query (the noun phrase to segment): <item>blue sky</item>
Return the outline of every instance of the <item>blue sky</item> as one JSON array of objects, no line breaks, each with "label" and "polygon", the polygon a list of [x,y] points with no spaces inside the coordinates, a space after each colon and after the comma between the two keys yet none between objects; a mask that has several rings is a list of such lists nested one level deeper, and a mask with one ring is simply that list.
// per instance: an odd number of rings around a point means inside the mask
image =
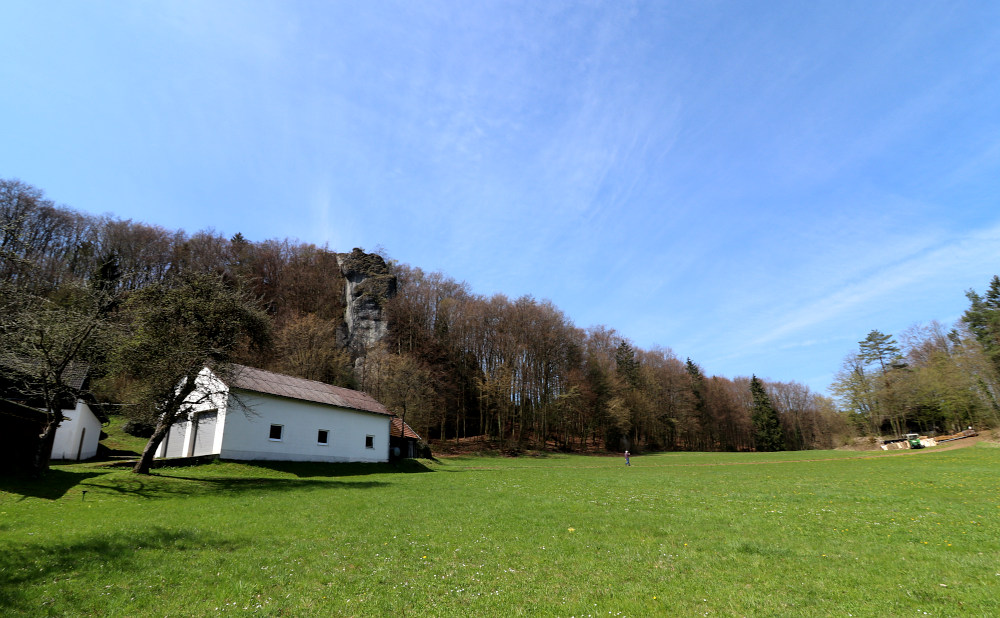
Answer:
[{"label": "blue sky", "polygon": [[895,334],[917,322],[957,320],[966,306],[965,289],[983,290],[1000,266],[1000,6],[998,2],[624,2],[319,2],[279,1],[47,2],[0,2],[1,178],[21,178],[67,206],[194,232],[208,228],[253,239],[290,238],[343,250],[380,247],[396,260],[466,281],[474,292],[550,299],[578,326],[608,325],[641,347],[664,346],[701,364],[707,374],[797,380],[823,393],[843,359],[872,328]]}]

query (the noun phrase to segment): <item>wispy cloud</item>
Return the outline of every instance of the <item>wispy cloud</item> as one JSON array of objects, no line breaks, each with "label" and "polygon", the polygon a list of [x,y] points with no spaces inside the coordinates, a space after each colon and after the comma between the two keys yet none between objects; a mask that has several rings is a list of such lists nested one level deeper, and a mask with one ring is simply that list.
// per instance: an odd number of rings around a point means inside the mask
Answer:
[{"label": "wispy cloud", "polygon": [[964,288],[986,285],[999,253],[995,217],[1000,161],[996,120],[999,6],[895,2],[885,4],[580,2],[370,3],[219,3],[67,5],[65,12],[0,4],[0,13],[18,25],[0,43],[10,62],[0,68],[9,83],[28,85],[0,102],[13,146],[0,152],[0,167],[76,207],[187,229],[210,227],[256,239],[288,236],[344,249],[382,245],[395,258],[469,282],[474,291],[550,298],[582,327],[604,323],[645,347],[665,344],[723,374],[765,373],[777,379],[822,375],[864,331],[960,314]]},{"label": "wispy cloud", "polygon": [[958,238],[949,238],[904,257],[886,267],[867,274],[859,280],[781,316],[776,321],[778,325],[748,343],[752,347],[765,345],[807,332],[818,324],[837,320],[849,314],[856,314],[862,306],[874,304],[882,306],[919,300],[915,295],[929,292],[932,287],[938,288],[949,281],[959,285],[962,280],[983,282],[994,267],[993,262],[1000,253],[1000,222],[987,228]]}]

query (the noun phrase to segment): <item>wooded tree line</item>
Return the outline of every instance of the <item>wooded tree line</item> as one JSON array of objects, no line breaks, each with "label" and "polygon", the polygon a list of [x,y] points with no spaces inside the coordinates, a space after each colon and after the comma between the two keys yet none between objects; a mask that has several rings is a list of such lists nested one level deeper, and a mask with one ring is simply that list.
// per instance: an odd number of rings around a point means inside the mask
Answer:
[{"label": "wooded tree line", "polygon": [[[798,383],[760,382],[771,425],[755,425],[756,406],[749,378],[706,377],[695,361],[681,360],[669,349],[640,350],[613,329],[603,326],[580,330],[552,303],[528,297],[510,299],[502,295],[485,297],[471,293],[467,286],[443,275],[396,264],[400,293],[389,304],[391,337],[380,354],[408,360],[423,370],[429,388],[408,403],[413,426],[434,439],[456,439],[475,436],[496,441],[503,449],[554,447],[570,450],[595,448],[643,450],[774,450],[830,447],[843,438],[845,427],[832,402]],[[378,398],[381,394],[378,383],[367,381],[363,386]],[[394,397],[381,397],[392,406]]]},{"label": "wooded tree line", "polygon": [[[228,239],[209,230],[190,235],[138,222],[86,215],[51,203],[39,190],[15,180],[0,180],[0,300],[9,316],[28,300],[51,309],[55,322],[75,311],[95,325],[88,337],[103,332],[166,338],[144,321],[171,289],[184,288],[190,296],[217,285],[247,299],[267,317],[267,339],[226,331],[226,359],[305,378],[366,390],[398,414],[426,438],[436,440],[482,440],[509,452],[529,448],[640,450],[765,450],[823,448],[837,445],[848,428],[831,401],[800,384],[704,375],[698,364],[665,348],[639,349],[610,327],[578,328],[552,303],[531,298],[483,297],[444,275],[401,264],[390,264],[398,280],[398,295],[382,300],[390,335],[374,348],[350,351],[337,342],[344,319],[344,282],[333,250],[286,240],[249,241],[239,234]],[[118,340],[113,351],[96,344],[80,356],[92,364],[103,399],[129,404],[142,376],[126,371],[127,346]],[[127,405],[121,409],[149,420],[159,407]],[[9,319],[3,327],[8,336],[20,332]],[[176,311],[195,311],[178,300]],[[212,331],[199,345],[220,334]],[[244,323],[258,323],[247,313]]]},{"label": "wooded tree line", "polygon": [[991,427],[1000,423],[1000,278],[994,275],[985,294],[981,296],[972,289],[966,293],[970,306],[956,325],[950,329],[937,322],[914,326],[901,333],[899,342],[892,336],[874,329],[845,360],[831,388],[860,432],[870,435],[899,436],[908,432],[928,432],[949,433],[970,427]]}]

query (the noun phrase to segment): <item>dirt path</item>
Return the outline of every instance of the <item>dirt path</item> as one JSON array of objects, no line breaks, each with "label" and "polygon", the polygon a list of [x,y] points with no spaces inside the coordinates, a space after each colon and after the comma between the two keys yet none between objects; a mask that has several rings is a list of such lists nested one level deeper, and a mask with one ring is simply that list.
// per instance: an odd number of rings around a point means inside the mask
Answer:
[{"label": "dirt path", "polygon": [[948,442],[933,448],[930,452],[938,452],[957,449],[973,445],[974,444],[983,441],[985,438],[981,436],[974,436]]}]

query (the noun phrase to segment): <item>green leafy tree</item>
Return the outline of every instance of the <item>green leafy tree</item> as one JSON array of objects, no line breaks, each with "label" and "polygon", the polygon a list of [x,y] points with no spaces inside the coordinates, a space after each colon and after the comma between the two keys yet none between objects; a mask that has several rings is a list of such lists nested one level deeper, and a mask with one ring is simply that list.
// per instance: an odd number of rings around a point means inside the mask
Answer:
[{"label": "green leafy tree", "polygon": [[908,365],[904,377],[900,382],[902,398],[912,419],[918,421],[922,430],[954,431],[972,425],[988,424],[996,420],[998,409],[993,393],[997,382],[995,369],[978,341],[966,331],[948,330],[936,321],[924,326],[915,325],[903,333]]},{"label": "green leafy tree", "polygon": [[784,445],[780,420],[762,381],[753,375],[750,385],[752,398],[751,413],[751,420],[753,425],[756,450],[768,452],[784,450]]},{"label": "green leafy tree", "polygon": [[902,435],[906,427],[906,409],[901,400],[898,383],[906,377],[902,371],[906,365],[901,355],[899,346],[893,337],[873,329],[864,340],[860,341],[858,359],[874,372],[877,378],[873,383],[875,396],[881,416],[888,419],[895,435]]},{"label": "green leafy tree", "polygon": [[2,315],[0,319],[0,368],[6,387],[43,411],[46,417],[31,468],[34,475],[39,476],[47,472],[56,431],[64,419],[62,409],[73,407],[77,399],[84,395],[85,376],[91,363],[103,357],[103,349],[112,332],[107,321],[107,304],[100,293],[85,286],[63,286],[57,299],[9,290],[0,295]]},{"label": "green leafy tree", "polygon": [[54,287],[34,260],[17,258],[10,253],[0,254],[0,266],[11,261],[18,261],[20,276],[7,276],[0,280],[0,384],[9,396],[16,396],[41,409],[46,416],[31,467],[32,473],[38,477],[47,471],[57,429],[64,420],[63,409],[73,407],[77,399],[85,394],[86,375],[97,373],[115,331],[110,326],[109,321],[117,302],[115,287],[117,264],[114,256],[107,257],[88,280],[72,279]]},{"label": "green leafy tree", "polygon": [[840,400],[842,408],[851,415],[852,424],[858,427],[859,431],[864,431],[871,435],[878,434],[883,418],[881,414],[881,408],[876,393],[877,387],[873,380],[873,376],[866,370],[866,365],[857,352],[853,352],[845,358],[842,368],[836,375],[831,387],[831,392]]},{"label": "green leafy tree", "polygon": [[[153,284],[133,294],[126,303],[128,332],[113,359],[120,376],[128,381],[127,399],[131,404],[129,416],[156,426],[133,472],[147,475],[156,450],[174,423],[187,420],[195,402],[190,398],[197,391],[199,374],[206,365],[224,376],[235,353],[245,346],[263,346],[270,340],[270,322],[266,314],[242,293],[225,285],[221,278],[208,274],[186,273],[174,284]],[[202,391],[202,398],[213,395]]]}]

